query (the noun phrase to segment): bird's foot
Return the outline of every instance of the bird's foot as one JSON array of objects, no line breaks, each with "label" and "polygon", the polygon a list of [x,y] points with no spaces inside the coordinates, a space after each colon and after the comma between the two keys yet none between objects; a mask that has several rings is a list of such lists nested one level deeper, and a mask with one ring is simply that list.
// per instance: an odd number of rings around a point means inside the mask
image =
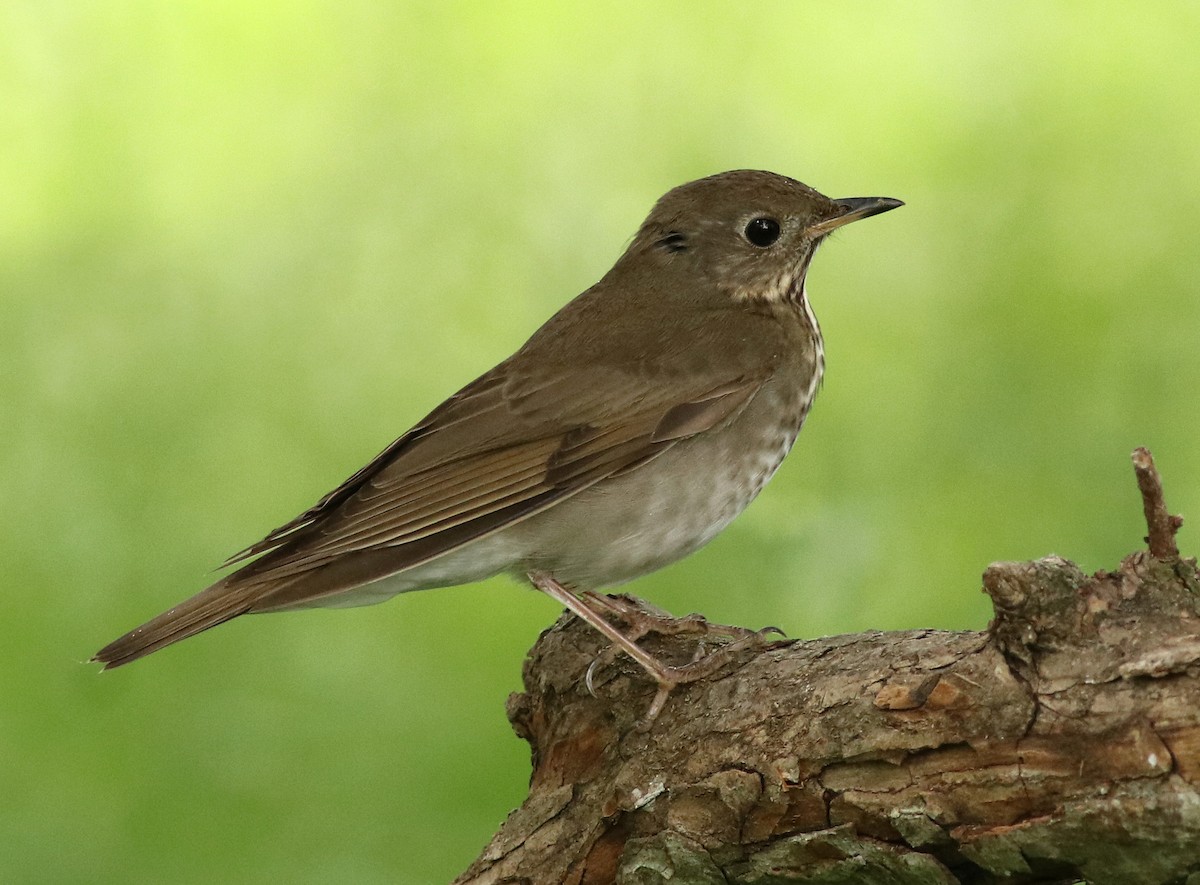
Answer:
[{"label": "bird's foot", "polygon": [[[669,636],[701,634],[691,661],[687,664],[677,666],[665,665],[655,659],[656,667],[652,669],[638,660],[659,685],[658,691],[647,713],[639,723],[639,727],[648,727],[657,716],[676,686],[701,680],[714,674],[743,650],[762,645],[771,635],[785,636],[777,626],[754,631],[744,627],[712,623],[698,613],[676,618],[657,608],[626,595],[610,596],[586,590],[582,596],[591,611],[620,619],[630,629],[623,635],[634,644],[650,634]],[[589,667],[584,677],[588,692],[596,696],[594,680],[596,671],[614,662],[624,648],[614,643],[599,654]],[[713,634],[734,639],[706,653],[705,638]]]},{"label": "bird's foot", "polygon": [[[714,628],[713,632],[738,631],[740,638],[722,645],[711,651],[706,652],[703,637],[699,640],[691,662],[681,666],[664,666],[661,673],[652,673],[658,684],[658,689],[649,709],[636,726],[639,730],[647,730],[660,712],[676,686],[702,680],[714,674],[736,657],[744,649],[762,647],[772,635],[784,636],[783,630],[772,626],[756,631],[725,625],[709,625]],[[593,670],[603,655],[589,666],[587,678],[590,691]]]},{"label": "bird's foot", "polygon": [[[762,643],[772,634],[784,635],[778,628],[769,627],[759,631],[751,631],[744,628],[710,623],[700,615],[677,618],[626,596],[612,597],[587,591],[582,598],[545,572],[530,572],[528,576],[534,586],[551,596],[610,640],[612,645],[590,665],[585,678],[587,689],[595,696],[594,676],[598,667],[610,663],[622,652],[626,653],[657,682],[658,690],[649,710],[637,726],[644,731],[653,722],[676,686],[700,680],[716,672],[738,652],[750,646]],[[639,645],[637,641],[652,633],[663,635],[703,634],[692,661],[682,666],[665,665]],[[713,634],[730,637],[735,640],[706,655],[703,638]],[[610,618],[624,622],[630,630],[624,632],[611,623]]]}]

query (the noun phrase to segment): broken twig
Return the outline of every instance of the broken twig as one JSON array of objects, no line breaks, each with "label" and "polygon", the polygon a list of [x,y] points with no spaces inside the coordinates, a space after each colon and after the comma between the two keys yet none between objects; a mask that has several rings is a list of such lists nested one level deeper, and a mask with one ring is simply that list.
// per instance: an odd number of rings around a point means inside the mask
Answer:
[{"label": "broken twig", "polygon": [[1150,452],[1144,447],[1138,447],[1131,453],[1139,489],[1142,495],[1144,512],[1148,530],[1146,541],[1152,556],[1161,561],[1179,559],[1179,552],[1174,536],[1183,523],[1182,517],[1170,514],[1165,505],[1161,480]]}]

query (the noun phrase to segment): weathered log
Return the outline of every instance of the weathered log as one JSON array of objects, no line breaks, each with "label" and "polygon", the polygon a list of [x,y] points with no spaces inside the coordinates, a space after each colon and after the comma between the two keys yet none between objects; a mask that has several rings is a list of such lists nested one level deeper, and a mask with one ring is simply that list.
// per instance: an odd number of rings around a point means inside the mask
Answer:
[{"label": "weathered log", "polygon": [[[991,565],[982,578],[996,615],[987,631],[869,633],[807,641],[774,641],[738,652],[715,676],[678,688],[648,729],[638,724],[655,691],[638,668],[622,660],[600,670],[592,697],[583,676],[604,645],[596,633],[568,615],[541,636],[525,662],[525,692],[509,699],[509,718],[533,749],[530,794],[458,882],[477,883],[862,883],[1193,883],[1200,880],[1200,581],[1195,561],[1179,559],[1172,537],[1181,520],[1167,516],[1154,466],[1145,450],[1135,460],[1149,524],[1151,552],[1132,553],[1117,570],[1088,576],[1062,558]],[[697,641],[687,635],[649,638],[649,648],[665,660],[688,661]]]}]

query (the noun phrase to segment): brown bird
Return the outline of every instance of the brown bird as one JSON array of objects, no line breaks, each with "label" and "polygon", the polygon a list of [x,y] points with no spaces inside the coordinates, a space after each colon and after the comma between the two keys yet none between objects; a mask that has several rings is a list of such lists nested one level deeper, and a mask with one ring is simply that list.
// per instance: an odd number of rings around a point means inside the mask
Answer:
[{"label": "brown bird", "polygon": [[824,368],[823,340],[805,290],[805,275],[817,246],[837,227],[903,205],[891,198],[831,199],[794,180],[766,171],[725,172],[676,187],[660,199],[625,252],[602,280],[562,308],[513,355],[463,388],[307,511],[224,563],[251,562],[103,648],[93,659],[115,668],[242,614],[377,603],[401,592],[479,581],[503,572],[525,578],[604,633],[659,682],[661,703],[672,686],[691,678],[687,667],[666,667],[603,617],[615,607],[595,592],[656,570],[698,549],[728,525],[763,488],[792,446],[820,384]]}]

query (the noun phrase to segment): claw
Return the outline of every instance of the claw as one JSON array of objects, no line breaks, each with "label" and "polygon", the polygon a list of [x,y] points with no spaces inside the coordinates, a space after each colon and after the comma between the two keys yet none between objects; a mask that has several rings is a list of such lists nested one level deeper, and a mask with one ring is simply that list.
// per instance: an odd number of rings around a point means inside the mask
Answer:
[{"label": "claw", "polygon": [[648,731],[663,708],[674,686],[660,684],[655,697],[645,715],[635,723],[634,728],[640,732]]},{"label": "claw", "polygon": [[596,694],[596,688],[592,681],[592,677],[596,671],[596,664],[600,663],[600,656],[596,655],[588,665],[588,672],[583,674],[583,685],[586,685],[588,689],[588,694],[594,698],[600,698],[599,694]]},{"label": "claw", "polygon": [[589,694],[594,698],[599,697],[595,689],[594,682],[594,675],[597,668],[600,665],[603,653],[595,657],[587,669],[585,676],[585,685]]}]

